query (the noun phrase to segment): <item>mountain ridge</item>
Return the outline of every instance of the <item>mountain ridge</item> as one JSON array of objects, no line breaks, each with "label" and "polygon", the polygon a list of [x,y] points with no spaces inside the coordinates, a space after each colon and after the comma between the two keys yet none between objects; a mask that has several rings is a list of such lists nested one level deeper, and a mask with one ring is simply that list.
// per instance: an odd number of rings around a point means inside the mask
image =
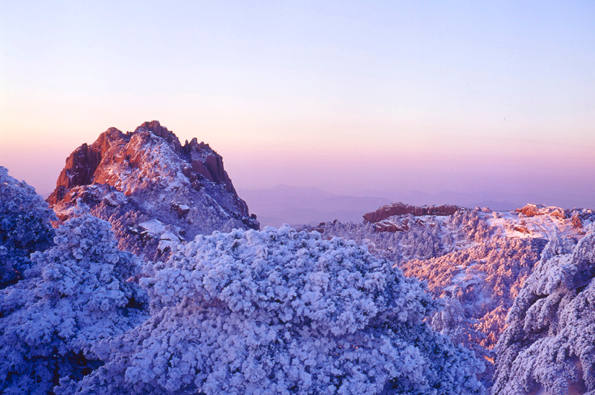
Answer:
[{"label": "mountain ridge", "polygon": [[590,209],[567,209],[551,206],[528,204],[516,210],[498,211],[477,207],[472,209],[447,205],[431,206],[415,206],[402,203],[392,203],[365,215],[360,223],[332,221],[302,228],[320,232],[324,238],[342,237],[366,245],[371,253],[390,260],[408,276],[425,281],[431,294],[443,301],[445,308],[430,320],[433,327],[473,350],[486,361],[488,368],[482,377],[485,385],[490,386],[494,369],[494,348],[506,325],[506,317],[525,281],[535,269],[548,242],[559,239],[572,244],[585,237],[595,222],[595,212]]}]

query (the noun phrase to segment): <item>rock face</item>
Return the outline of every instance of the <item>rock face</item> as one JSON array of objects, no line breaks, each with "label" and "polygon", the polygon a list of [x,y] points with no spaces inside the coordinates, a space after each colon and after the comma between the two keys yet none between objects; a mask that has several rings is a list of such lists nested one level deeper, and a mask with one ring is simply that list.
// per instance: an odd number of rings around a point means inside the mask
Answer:
[{"label": "rock face", "polygon": [[69,219],[78,205],[88,206],[92,214],[110,222],[122,249],[141,255],[153,260],[166,258],[171,251],[173,243],[183,240],[191,240],[198,234],[208,234],[215,230],[228,231],[234,228],[258,229],[259,225],[254,215],[250,215],[246,203],[239,198],[228,175],[224,169],[222,157],[204,143],[200,143],[195,139],[182,145],[176,135],[155,121],[142,123],[134,132],[124,133],[115,128],[108,128],[92,145],[82,144],[67,158],[65,167],[58,178],[56,188],[47,200],[61,220]]},{"label": "rock face", "polygon": [[[587,230],[595,220],[593,210],[583,209],[566,210],[561,208],[530,205],[515,211],[494,211],[483,208],[470,209],[453,206],[418,207],[397,203],[365,215],[362,223],[357,224],[334,221],[320,224],[314,228],[328,238],[338,236],[355,240],[367,245],[369,252],[393,261],[406,275],[426,281],[430,292],[444,301],[446,308],[431,319],[433,327],[472,349],[491,363],[494,357],[493,349],[506,325],[505,319],[526,279],[531,275],[548,241],[558,239],[572,246],[585,236]],[[486,384],[490,384],[493,365],[489,364],[482,378]]]}]

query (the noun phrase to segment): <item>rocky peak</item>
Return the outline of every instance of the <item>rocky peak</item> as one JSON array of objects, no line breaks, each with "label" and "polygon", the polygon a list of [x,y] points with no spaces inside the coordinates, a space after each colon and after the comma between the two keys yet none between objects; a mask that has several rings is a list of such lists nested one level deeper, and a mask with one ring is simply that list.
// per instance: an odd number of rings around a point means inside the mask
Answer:
[{"label": "rocky peak", "polygon": [[162,138],[178,151],[180,151],[181,147],[180,141],[176,135],[165,127],[161,126],[160,122],[156,120],[145,122],[136,128],[133,133],[137,133],[143,131],[149,132],[154,135]]},{"label": "rocky peak", "polygon": [[[234,228],[258,228],[258,222],[249,213],[246,203],[238,197],[230,178],[224,168],[222,157],[206,144],[194,138],[182,146],[177,136],[157,121],[144,122],[132,132],[125,133],[113,127],[102,133],[92,145],[82,144],[67,158],[65,166],[58,178],[56,188],[47,200],[61,218],[65,219],[72,215],[72,208],[81,201],[91,208],[92,213],[111,222],[119,238],[125,241],[121,247],[154,258],[154,249],[138,248],[139,239],[147,238],[148,233],[136,228],[139,223],[161,224],[151,227],[169,233],[169,240],[174,233],[179,240],[192,238],[199,233],[209,233],[215,230],[230,230]],[[131,228],[136,240],[129,240]]]},{"label": "rocky peak", "polygon": [[[124,133],[113,127],[104,131],[92,145],[82,144],[66,159],[66,164],[58,179],[56,189],[47,200],[51,204],[55,204],[63,198],[67,191],[76,186],[88,185],[93,183],[112,184],[118,189],[125,191],[115,185],[130,184],[130,182],[123,182],[126,175],[142,173],[140,178],[131,180],[133,184],[140,184],[149,174],[157,178],[165,172],[176,173],[179,169],[194,187],[200,187],[201,179],[224,185],[228,192],[235,193],[235,189],[223,166],[223,158],[208,146],[194,138],[182,146],[177,136],[157,121],[150,121],[142,124],[132,132]],[[156,164],[156,160],[161,164],[160,173],[147,168]]]},{"label": "rocky peak", "polygon": [[567,218],[567,210],[559,207],[552,206],[548,206],[533,204],[529,203],[521,208],[514,210],[518,213],[526,217],[531,217],[543,215],[548,215],[555,218],[562,219]]}]

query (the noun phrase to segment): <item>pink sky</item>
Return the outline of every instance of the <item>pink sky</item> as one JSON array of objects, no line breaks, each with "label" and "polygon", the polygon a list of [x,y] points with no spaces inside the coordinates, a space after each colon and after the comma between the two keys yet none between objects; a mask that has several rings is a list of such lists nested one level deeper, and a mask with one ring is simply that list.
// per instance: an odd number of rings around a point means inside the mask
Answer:
[{"label": "pink sky", "polygon": [[364,7],[360,2],[225,4],[190,3],[174,7],[133,2],[85,5],[75,2],[39,3],[35,8],[8,2],[0,19],[0,164],[44,193],[50,192],[67,155],[82,142],[91,142],[110,125],[129,131],[144,121],[157,119],[184,140],[194,137],[207,142],[223,156],[228,171],[238,190],[270,187],[279,184],[314,187],[354,195],[380,194],[393,200],[412,190],[452,198],[452,191],[467,196],[470,201],[497,200],[542,202],[567,206],[595,206],[595,31],[592,24],[595,7],[591,1],[566,3],[509,3],[492,6],[453,2],[426,4],[382,2]]},{"label": "pink sky", "polygon": [[[162,119],[163,124],[176,132],[182,141],[195,136],[208,142],[224,156],[225,165],[238,190],[264,188],[280,184],[316,187],[334,192],[353,195],[377,195],[397,200],[401,194],[413,191],[435,194],[454,192],[469,196],[469,200],[537,201],[552,204],[593,207],[595,192],[592,174],[595,170],[592,141],[584,140],[580,143],[515,139],[493,139],[488,141],[470,136],[425,132],[395,133],[366,132],[363,125],[360,131],[353,129],[343,134],[331,125],[320,125],[302,133],[298,122],[292,123],[293,128],[284,128],[286,136],[274,134],[277,126],[245,119],[242,128],[222,122],[219,128],[212,125],[181,125],[174,127]],[[89,123],[72,121],[42,125],[34,120],[20,124],[32,126],[6,138],[0,148],[1,164],[8,167],[12,175],[25,180],[36,187],[41,194],[52,190],[65,158],[74,148],[84,142],[90,143],[111,123],[99,128],[91,128]],[[135,123],[123,123],[122,130],[134,130]],[[210,133],[200,133],[201,128]],[[452,197],[445,193],[445,200]],[[367,139],[359,136],[374,136]]]}]

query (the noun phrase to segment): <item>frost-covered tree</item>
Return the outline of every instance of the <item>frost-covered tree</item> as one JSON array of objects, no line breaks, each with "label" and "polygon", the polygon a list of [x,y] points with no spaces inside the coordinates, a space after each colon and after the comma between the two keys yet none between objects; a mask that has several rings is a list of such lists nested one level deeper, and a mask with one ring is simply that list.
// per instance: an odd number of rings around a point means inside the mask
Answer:
[{"label": "frost-covered tree", "polygon": [[514,303],[507,318],[508,325],[499,340],[496,349],[497,353],[495,383],[492,390],[493,394],[538,394],[545,393],[554,395],[595,393],[595,232],[587,234],[570,253],[567,244],[562,240],[553,239],[544,251],[542,259],[525,283]]},{"label": "frost-covered tree", "polygon": [[142,310],[138,308],[145,295],[137,285],[126,280],[135,274],[137,267],[136,258],[131,254],[119,251],[109,223],[88,215],[72,218],[56,230],[55,245],[43,252],[37,252],[31,255],[32,264],[24,273],[24,279],[0,291],[0,393],[48,393],[62,378],[79,379],[101,363],[92,350],[92,346],[101,340],[113,337],[139,323],[144,316]]},{"label": "frost-covered tree", "polygon": [[475,329],[478,320],[473,318],[472,313],[468,312],[466,306],[455,296],[448,295],[448,296],[441,298],[442,308],[435,312],[431,319],[431,324],[432,328],[447,336],[453,341],[464,345],[468,348],[476,352],[476,355],[486,355],[486,349],[482,347],[477,343],[477,339],[484,337],[482,333]]},{"label": "frost-covered tree", "polygon": [[426,394],[479,393],[483,389],[474,376],[482,367],[465,348],[453,345],[449,339],[431,330],[425,321],[436,305],[417,280],[406,278],[388,262],[373,256],[354,242],[336,238],[325,240],[316,232],[299,232],[287,227],[259,231],[236,231],[226,234],[216,232],[210,236],[201,236],[176,251],[167,262],[156,264],[154,273],[140,282],[148,291],[151,302],[151,318],[129,332],[110,341],[98,343],[94,350],[105,364],[78,382],[64,382],[58,392],[69,393],[348,393],[393,393]]},{"label": "frost-covered tree", "polygon": [[0,289],[18,281],[22,276],[23,271],[30,265],[29,255],[35,251],[46,249],[51,243],[53,236],[53,231],[50,221],[55,218],[53,212],[42,198],[36,194],[34,189],[30,186],[9,176],[6,168],[0,166]]}]

